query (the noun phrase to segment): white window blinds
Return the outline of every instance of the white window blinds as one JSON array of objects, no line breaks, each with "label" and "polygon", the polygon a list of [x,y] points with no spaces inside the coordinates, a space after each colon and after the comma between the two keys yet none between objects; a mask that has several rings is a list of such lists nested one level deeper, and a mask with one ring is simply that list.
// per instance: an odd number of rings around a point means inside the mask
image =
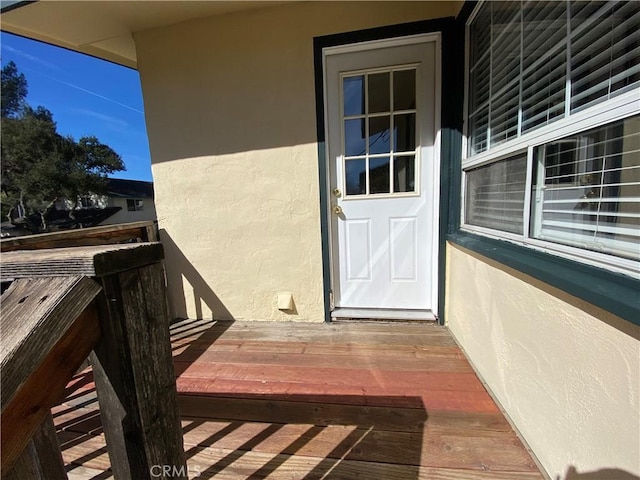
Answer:
[{"label": "white window blinds", "polygon": [[636,116],[537,147],[534,152],[536,163],[534,191],[535,197],[532,207],[532,236],[536,238],[635,259],[640,259],[640,116]]},{"label": "white window blinds", "polygon": [[472,156],[538,127],[637,87],[640,83],[640,2],[524,1],[520,2],[487,2],[481,7],[470,26],[468,129],[468,154]]},{"label": "white window blinds", "polygon": [[565,115],[566,68],[567,42],[566,14],[567,4],[563,2],[541,2],[522,11],[523,24],[522,93],[522,118],[521,133],[545,124]]},{"label": "white window blinds", "polygon": [[527,162],[526,152],[518,155],[467,171],[467,181],[465,211],[465,222],[469,224],[519,234],[523,234],[523,218]]},{"label": "white window blinds", "polygon": [[571,2],[570,14],[571,20],[571,105],[572,112],[580,110],[640,85],[640,2],[630,1],[628,2]]}]

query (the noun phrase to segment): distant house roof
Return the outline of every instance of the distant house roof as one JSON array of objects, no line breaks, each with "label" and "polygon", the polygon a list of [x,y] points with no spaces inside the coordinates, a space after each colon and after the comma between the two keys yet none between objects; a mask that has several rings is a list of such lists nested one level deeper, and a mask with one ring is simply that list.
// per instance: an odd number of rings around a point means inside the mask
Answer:
[{"label": "distant house roof", "polygon": [[111,197],[130,198],[154,198],[153,182],[140,181],[136,180],[128,180],[109,178],[107,188],[106,195]]},{"label": "distant house roof", "polygon": [[103,208],[88,208],[74,211],[74,218],[69,217],[68,211],[60,210],[51,210],[48,220],[49,226],[52,230],[64,230],[74,228],[78,228],[79,224],[83,228],[97,226],[103,221],[110,217],[122,209],[121,207],[107,207]]}]

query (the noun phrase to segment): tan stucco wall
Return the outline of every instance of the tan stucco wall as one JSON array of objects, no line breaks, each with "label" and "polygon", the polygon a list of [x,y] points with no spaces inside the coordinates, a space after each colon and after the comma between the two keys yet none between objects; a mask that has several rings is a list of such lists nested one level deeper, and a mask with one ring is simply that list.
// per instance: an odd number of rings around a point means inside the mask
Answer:
[{"label": "tan stucco wall", "polygon": [[[313,37],[418,20],[455,16],[462,2],[302,2],[192,21],[135,35],[151,152],[158,218],[166,251],[171,295],[175,316],[196,316],[237,319],[323,321],[322,271],[313,55]],[[278,312],[275,298],[279,291],[293,292],[296,310],[292,312]]]},{"label": "tan stucco wall", "polygon": [[448,245],[447,306],[446,316],[449,328],[552,478],[564,478],[573,466],[579,473],[599,471],[598,479],[618,478],[608,468],[640,475],[640,328],[536,280],[456,246]]}]

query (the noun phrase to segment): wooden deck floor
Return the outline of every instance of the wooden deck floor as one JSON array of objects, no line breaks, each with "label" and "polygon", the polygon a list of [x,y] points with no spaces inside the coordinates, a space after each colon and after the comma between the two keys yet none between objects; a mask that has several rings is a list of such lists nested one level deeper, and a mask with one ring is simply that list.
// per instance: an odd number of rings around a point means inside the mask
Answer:
[{"label": "wooden deck floor", "polygon": [[[533,461],[472,370],[446,329],[424,324],[357,323],[309,324],[218,322],[202,321],[183,321],[172,325],[172,338],[186,454],[191,478],[244,479],[443,480],[476,479],[530,480],[543,478]],[[69,386],[66,401],[52,410],[70,479],[112,479],[90,369],[78,374]]]}]

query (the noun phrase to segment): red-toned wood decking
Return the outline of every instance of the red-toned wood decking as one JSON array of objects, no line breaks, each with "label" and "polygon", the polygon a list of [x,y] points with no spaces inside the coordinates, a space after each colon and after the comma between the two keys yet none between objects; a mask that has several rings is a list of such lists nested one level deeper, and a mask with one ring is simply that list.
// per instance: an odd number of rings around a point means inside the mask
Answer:
[{"label": "red-toned wood decking", "polygon": [[[190,478],[253,479],[356,479],[375,480],[542,479],[542,475],[445,328],[424,324],[380,323],[350,323],[316,324],[188,320],[172,325],[172,341]],[[90,370],[78,374],[68,389],[68,397],[53,413],[70,479],[111,479]]]}]

